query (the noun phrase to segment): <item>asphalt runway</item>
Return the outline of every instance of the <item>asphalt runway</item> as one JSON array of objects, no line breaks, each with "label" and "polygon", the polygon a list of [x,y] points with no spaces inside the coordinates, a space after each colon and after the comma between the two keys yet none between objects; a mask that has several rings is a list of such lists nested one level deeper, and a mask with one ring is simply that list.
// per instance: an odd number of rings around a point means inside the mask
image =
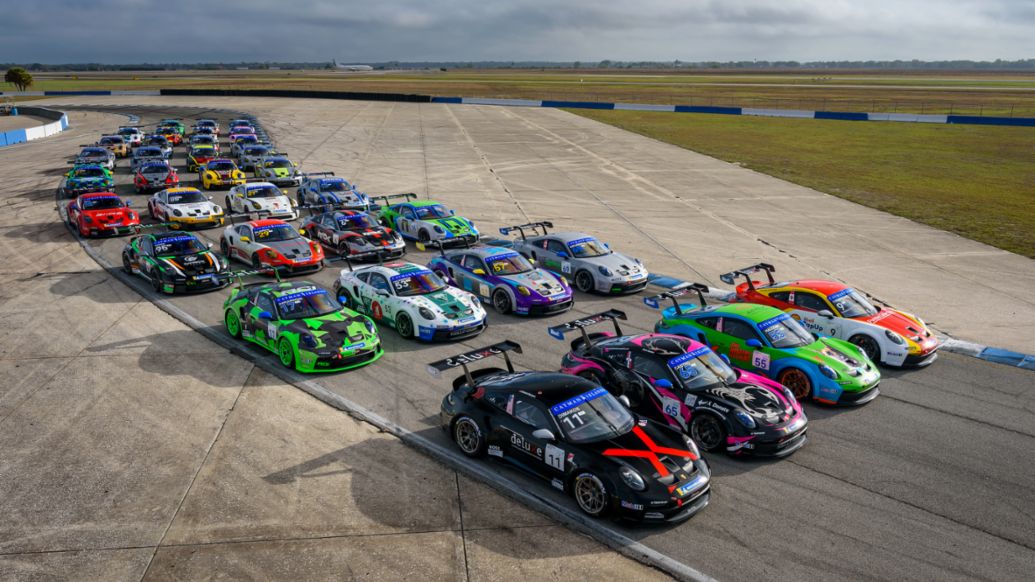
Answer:
[{"label": "asphalt runway", "polygon": [[[790,458],[779,461],[744,461],[711,455],[715,484],[710,507],[678,527],[644,528],[603,521],[604,525],[718,579],[793,577],[797,579],[1026,579],[1035,568],[1035,374],[944,352],[936,363],[925,370],[883,370],[882,396],[858,409],[836,409],[806,405],[811,424],[809,444]],[[432,379],[424,370],[425,363],[508,338],[524,345],[524,353],[514,359],[520,369],[556,369],[568,345],[548,337],[546,326],[615,307],[629,314],[626,331],[648,331],[658,316],[636,296],[616,298],[578,294],[574,311],[547,319],[489,315],[490,327],[479,337],[459,343],[431,345],[402,340],[391,328],[381,328],[386,355],[373,365],[347,373],[313,377],[321,385],[425,437],[449,445],[436,423],[439,404],[452,378]],[[461,130],[440,131],[409,104],[338,103],[357,117],[377,118],[358,134],[330,124],[321,139],[284,148],[308,171],[335,169],[306,160],[324,148],[347,160],[363,162],[365,184],[378,183],[376,175],[401,171],[428,175],[437,171],[432,150],[471,145],[478,157],[457,162],[456,184],[467,182],[468,191],[480,190],[470,177],[477,170],[481,179],[498,180],[501,167],[471,140],[465,112],[435,105],[438,118],[453,116]],[[476,205],[486,212],[463,211],[491,236],[497,226],[522,220],[531,203],[504,183]],[[49,146],[35,149],[35,162],[4,170],[43,189],[57,187],[61,167],[74,152]],[[643,236],[642,223],[610,211],[609,200],[578,200],[573,215],[610,220],[609,240],[620,249],[624,240]],[[163,117],[216,117],[224,126],[234,112],[169,105],[126,107],[122,112],[139,115],[144,125]],[[223,291],[198,296],[172,297],[171,302],[211,327],[221,329]],[[559,493],[499,464],[493,469],[544,497],[560,499]],[[146,197],[133,195],[126,161],[118,165],[118,190],[146,214]],[[87,242],[113,264],[119,264],[124,238]],[[420,123],[419,137],[385,148],[397,123]],[[282,139],[299,121],[281,117],[275,125],[259,115],[275,138]],[[536,189],[547,190],[551,179],[572,179],[561,165],[541,174]],[[305,278],[330,287],[339,269],[329,268]],[[545,133],[540,142],[524,144],[530,148],[565,147]],[[182,146],[173,155],[184,181],[189,181]],[[424,264],[431,256],[410,246],[406,260]],[[198,233],[217,247],[221,228]],[[239,100],[226,100],[227,108],[247,106]]]}]

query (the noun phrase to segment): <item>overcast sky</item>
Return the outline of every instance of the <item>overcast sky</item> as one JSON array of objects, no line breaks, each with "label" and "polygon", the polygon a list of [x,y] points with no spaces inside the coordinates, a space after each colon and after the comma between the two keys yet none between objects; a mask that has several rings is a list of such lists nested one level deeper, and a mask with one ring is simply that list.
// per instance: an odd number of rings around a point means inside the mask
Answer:
[{"label": "overcast sky", "polygon": [[32,2],[10,0],[0,6],[0,62],[108,62],[326,61],[335,58],[340,62],[526,60],[769,60],[1014,59],[1035,57],[1035,0],[637,0],[631,3],[600,0],[169,0],[39,0]]}]

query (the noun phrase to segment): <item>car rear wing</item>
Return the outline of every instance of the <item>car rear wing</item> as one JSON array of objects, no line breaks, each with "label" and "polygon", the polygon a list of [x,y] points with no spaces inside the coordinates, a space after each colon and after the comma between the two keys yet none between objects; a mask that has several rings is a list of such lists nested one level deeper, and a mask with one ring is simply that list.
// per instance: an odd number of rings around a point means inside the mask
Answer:
[{"label": "car rear wing", "polygon": [[385,203],[384,206],[390,206],[389,200],[398,199],[404,198],[406,202],[419,198],[418,194],[410,192],[412,193],[403,193],[387,195],[384,195],[369,197],[372,200],[384,200]]},{"label": "car rear wing", "polygon": [[508,371],[512,373],[515,371],[513,364],[508,354],[511,351],[521,354],[522,349],[519,343],[510,340],[506,340],[502,342],[467,352],[441,360],[429,363],[426,368],[429,374],[435,377],[441,376],[441,372],[459,367],[463,368],[464,374],[469,385],[473,385],[474,379],[469,368],[470,365],[492,356],[502,356],[506,363]]},{"label": "car rear wing", "polygon": [[746,279],[749,289],[754,290],[755,288],[754,282],[751,277],[754,273],[765,271],[767,276],[769,285],[774,285],[776,282],[773,275],[776,269],[773,265],[766,263],[759,263],[754,265],[722,274],[720,278],[724,283],[734,285],[738,276],[742,276]]},{"label": "car rear wing", "polygon": [[509,235],[512,231],[517,230],[520,235],[522,240],[526,240],[526,236],[525,229],[532,230],[532,236],[539,235],[538,230],[542,229],[542,234],[544,235],[548,234],[547,228],[553,228],[554,225],[549,221],[541,221],[499,228],[499,232],[505,236]]},{"label": "car rear wing", "polygon": [[[235,271],[230,271],[228,274],[231,279],[236,279],[237,281],[238,288],[241,289],[245,287],[243,281],[245,277],[249,277],[261,275],[274,276],[278,282],[282,282],[280,274],[281,268],[270,266],[259,269],[255,269]],[[261,285],[266,283],[257,283]]]},{"label": "car rear wing", "polygon": [[587,329],[588,328],[610,320],[614,326],[616,336],[624,336],[618,320],[628,320],[625,312],[615,309],[609,309],[609,310],[565,323],[560,325],[549,327],[547,331],[551,337],[563,341],[565,334],[570,331],[579,330],[587,347],[592,346],[592,341]]},{"label": "car rear wing", "polygon": [[705,307],[707,304],[704,294],[710,291],[706,285],[698,283],[684,283],[669,291],[653,296],[643,298],[644,304],[654,309],[660,309],[660,300],[667,299],[671,299],[675,308],[676,313],[681,315],[683,313],[682,309],[677,298],[696,290],[700,301],[701,307]]},{"label": "car rear wing", "polygon": [[322,172],[307,172],[302,174],[302,178],[307,178],[319,176],[335,176],[335,173],[332,171],[324,171]]}]

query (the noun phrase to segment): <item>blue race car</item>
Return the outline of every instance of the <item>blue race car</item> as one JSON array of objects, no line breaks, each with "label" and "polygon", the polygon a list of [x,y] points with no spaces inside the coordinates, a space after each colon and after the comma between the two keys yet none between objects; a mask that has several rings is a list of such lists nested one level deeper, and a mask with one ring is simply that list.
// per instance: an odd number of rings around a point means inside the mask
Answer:
[{"label": "blue race car", "polygon": [[304,173],[296,195],[300,207],[318,207],[320,211],[341,210],[352,210],[366,212],[371,211],[371,201],[367,195],[343,178],[335,177],[333,172]]}]

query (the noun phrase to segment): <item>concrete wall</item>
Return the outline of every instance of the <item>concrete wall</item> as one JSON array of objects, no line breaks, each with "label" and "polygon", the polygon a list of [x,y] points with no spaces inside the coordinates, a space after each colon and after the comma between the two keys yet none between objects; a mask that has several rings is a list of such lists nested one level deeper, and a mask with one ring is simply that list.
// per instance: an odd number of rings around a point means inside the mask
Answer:
[{"label": "concrete wall", "polygon": [[53,135],[68,128],[68,119],[64,112],[38,107],[18,106],[19,115],[30,115],[47,119],[54,120],[49,123],[33,127],[8,131],[0,133],[0,147],[12,145]]}]

